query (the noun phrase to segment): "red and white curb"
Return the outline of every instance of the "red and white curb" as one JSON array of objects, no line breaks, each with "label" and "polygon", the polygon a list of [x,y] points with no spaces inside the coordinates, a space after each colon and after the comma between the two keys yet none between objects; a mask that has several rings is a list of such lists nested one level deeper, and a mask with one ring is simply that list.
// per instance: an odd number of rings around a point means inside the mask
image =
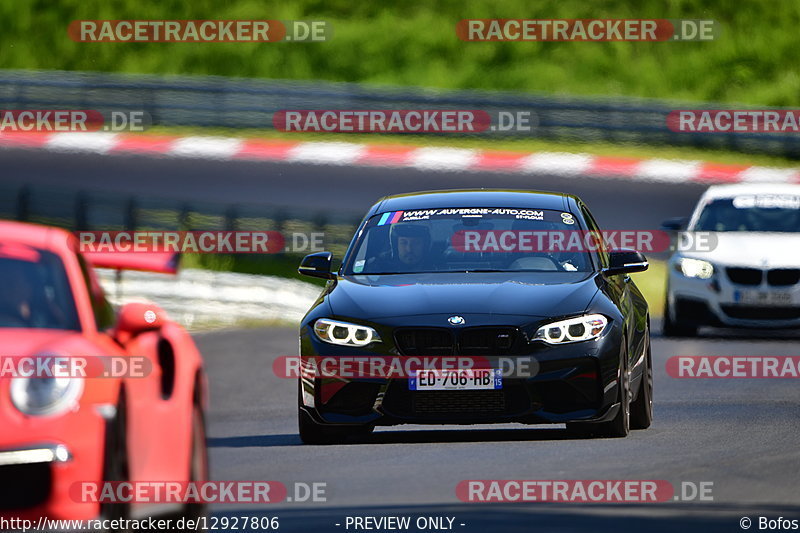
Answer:
[{"label": "red and white curb", "polygon": [[2,132],[0,136],[0,147],[24,147],[66,152],[84,152],[102,154],[143,154],[153,156],[232,160],[273,161],[318,164],[391,167],[438,171],[485,171],[538,174],[544,173],[578,177],[614,177],[663,182],[767,182],[800,183],[800,168],[784,168],[710,163],[704,161],[653,159],[597,156],[585,154],[538,152],[533,153],[438,147],[419,147],[400,145],[378,145],[337,142],[298,142],[275,140],[196,136],[186,137],[108,133],[104,132],[36,133]]}]

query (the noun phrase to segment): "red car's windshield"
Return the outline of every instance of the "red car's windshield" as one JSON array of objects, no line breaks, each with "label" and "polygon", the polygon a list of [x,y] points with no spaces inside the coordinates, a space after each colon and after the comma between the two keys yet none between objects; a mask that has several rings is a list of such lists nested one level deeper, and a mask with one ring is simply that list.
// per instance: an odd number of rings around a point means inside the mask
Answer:
[{"label": "red car's windshield", "polygon": [[0,294],[0,327],[11,328],[35,328],[79,330],[80,326],[73,297],[63,265],[60,259],[53,253],[26,247],[9,245],[0,245],[0,278],[4,287]]}]

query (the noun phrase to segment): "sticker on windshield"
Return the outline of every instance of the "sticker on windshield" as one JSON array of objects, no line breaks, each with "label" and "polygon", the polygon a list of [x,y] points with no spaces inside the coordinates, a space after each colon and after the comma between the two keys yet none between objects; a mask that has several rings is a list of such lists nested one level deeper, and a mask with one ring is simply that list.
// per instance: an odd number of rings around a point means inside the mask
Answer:
[{"label": "sticker on windshield", "polygon": [[760,195],[741,195],[733,198],[733,206],[738,209],[761,208],[765,208],[800,209],[800,196],[794,195],[780,195],[762,194]]},{"label": "sticker on windshield", "polygon": [[379,226],[387,224],[393,224],[399,221],[402,216],[404,212],[402,211],[395,212],[388,212],[383,214],[380,219],[378,223]]},{"label": "sticker on windshield", "polygon": [[574,224],[574,219],[572,213],[562,212],[561,215],[562,220],[564,224],[566,224],[570,225]]},{"label": "sticker on windshield", "polygon": [[[481,218],[485,216],[496,217],[505,217],[528,220],[541,221],[556,221],[550,219],[550,211],[544,210],[528,209],[506,208],[439,208],[431,209],[411,210],[400,212],[402,216],[398,220],[392,219],[395,222],[399,221],[404,222],[422,220],[427,220],[438,217],[454,217],[459,216],[463,218]],[[383,219],[389,214],[384,214],[377,225],[382,225],[386,223]]]}]

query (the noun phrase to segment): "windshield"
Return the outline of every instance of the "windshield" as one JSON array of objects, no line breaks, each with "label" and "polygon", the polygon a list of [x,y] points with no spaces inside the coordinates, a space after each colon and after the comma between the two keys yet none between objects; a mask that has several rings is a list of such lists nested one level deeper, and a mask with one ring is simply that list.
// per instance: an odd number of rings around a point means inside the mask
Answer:
[{"label": "windshield", "polygon": [[79,323],[72,295],[62,262],[55,254],[21,245],[0,244],[0,277],[3,281],[3,289],[0,293],[0,327],[11,328],[35,328],[79,330]]},{"label": "windshield", "polygon": [[553,241],[564,238],[566,233],[579,234],[581,229],[572,214],[551,210],[507,208],[436,208],[414,211],[396,211],[375,215],[366,224],[346,263],[344,275],[363,274],[394,274],[440,272],[587,272],[593,271],[592,251],[583,246],[553,246]]},{"label": "windshield", "polygon": [[715,200],[706,205],[702,211],[694,227],[695,231],[738,232],[800,232],[800,196],[792,195],[742,195],[735,197]]}]

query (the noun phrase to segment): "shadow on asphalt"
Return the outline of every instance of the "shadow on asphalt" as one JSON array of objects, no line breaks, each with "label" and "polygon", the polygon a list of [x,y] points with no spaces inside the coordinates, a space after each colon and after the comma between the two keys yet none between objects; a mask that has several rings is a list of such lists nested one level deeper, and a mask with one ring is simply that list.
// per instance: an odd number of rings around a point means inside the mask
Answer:
[{"label": "shadow on asphalt", "polygon": [[728,328],[706,327],[700,328],[696,337],[666,337],[661,333],[662,329],[662,321],[659,319],[653,319],[651,327],[651,337],[669,341],[686,341],[696,339],[712,341],[722,341],[741,340],[758,342],[765,341],[771,341],[782,342],[788,340],[800,340],[800,333],[797,328],[769,329]]},{"label": "shadow on asphalt", "polygon": [[237,436],[231,437],[207,438],[207,446],[213,448],[217,447],[222,448],[270,447],[289,446],[297,446],[302,445],[298,434],[273,434],[271,435]]},{"label": "shadow on asphalt", "polygon": [[[578,436],[563,429],[469,429],[457,430],[448,429],[402,430],[379,430],[369,435],[348,440],[345,444],[393,444],[473,442],[553,441],[570,440],[584,440],[591,437]],[[274,434],[266,435],[208,438],[208,447],[217,448],[271,447],[286,446],[298,446],[302,445],[298,434]],[[634,431],[630,436],[635,436],[638,432]]]}]

